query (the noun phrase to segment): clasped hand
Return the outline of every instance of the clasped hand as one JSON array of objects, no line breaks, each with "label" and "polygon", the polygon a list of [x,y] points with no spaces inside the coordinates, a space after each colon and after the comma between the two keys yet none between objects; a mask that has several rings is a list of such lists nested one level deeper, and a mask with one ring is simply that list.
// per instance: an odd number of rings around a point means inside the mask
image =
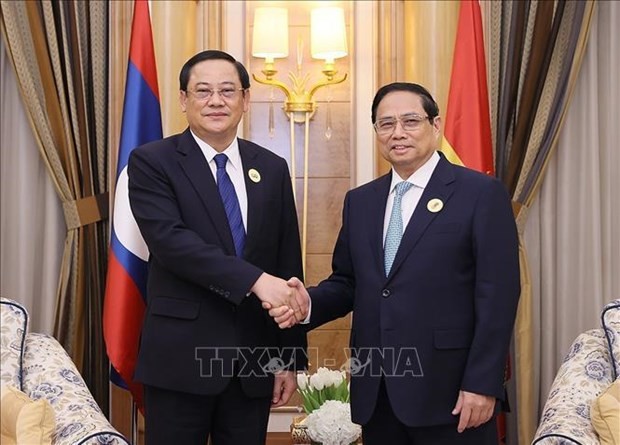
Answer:
[{"label": "clasped hand", "polygon": [[270,316],[272,316],[280,328],[284,329],[293,326],[302,321],[307,317],[309,309],[309,295],[302,282],[298,278],[293,277],[287,281],[271,275],[263,273],[259,278],[251,289],[261,301],[263,308],[269,311]]}]

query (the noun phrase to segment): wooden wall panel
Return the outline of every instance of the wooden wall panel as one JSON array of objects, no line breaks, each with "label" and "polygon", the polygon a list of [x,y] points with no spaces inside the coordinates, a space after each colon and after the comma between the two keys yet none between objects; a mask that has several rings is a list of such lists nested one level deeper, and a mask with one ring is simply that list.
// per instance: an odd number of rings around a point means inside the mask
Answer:
[{"label": "wooden wall panel", "polygon": [[307,286],[313,286],[318,284],[322,280],[330,275],[331,271],[331,265],[332,255],[331,252],[327,254],[308,254],[307,259],[307,270],[305,278],[305,282]]},{"label": "wooden wall panel", "polygon": [[344,365],[347,360],[347,350],[349,343],[350,329],[323,329],[321,330],[313,330],[308,335],[310,363],[310,372],[315,372],[318,367],[326,367],[330,369],[339,369]]},{"label": "wooden wall panel", "polygon": [[[329,105],[320,102],[314,117],[310,122],[309,141],[309,163],[308,168],[310,177],[333,177],[350,178],[351,156],[350,138],[351,126],[350,122],[351,108],[350,102],[333,102]],[[290,129],[289,122],[280,102],[274,102],[275,136],[271,138],[268,130],[269,102],[254,101],[257,91],[263,87],[253,81],[251,92],[251,109],[246,115],[252,140],[290,161],[291,157],[290,148]],[[303,177],[303,152],[304,130],[302,125],[295,125],[296,153],[296,177]],[[333,134],[329,141],[325,136],[327,107],[331,108]]]},{"label": "wooden wall panel", "polygon": [[[350,187],[350,178],[328,178],[314,177],[309,179],[308,186],[309,203],[308,208],[308,235],[307,250],[308,254],[332,254],[341,223],[341,215],[344,196]],[[303,220],[302,213],[301,198],[303,194],[303,182],[300,178],[296,179],[298,196],[297,208],[300,225]]]}]

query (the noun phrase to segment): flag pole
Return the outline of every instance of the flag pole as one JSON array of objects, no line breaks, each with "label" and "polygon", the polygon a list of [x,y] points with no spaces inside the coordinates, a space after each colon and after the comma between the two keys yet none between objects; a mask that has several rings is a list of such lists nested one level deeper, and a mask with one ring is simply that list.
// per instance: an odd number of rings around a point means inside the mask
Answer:
[{"label": "flag pole", "polygon": [[135,402],[132,397],[131,431],[131,443],[134,445],[138,445],[139,430],[138,425],[138,408]]}]

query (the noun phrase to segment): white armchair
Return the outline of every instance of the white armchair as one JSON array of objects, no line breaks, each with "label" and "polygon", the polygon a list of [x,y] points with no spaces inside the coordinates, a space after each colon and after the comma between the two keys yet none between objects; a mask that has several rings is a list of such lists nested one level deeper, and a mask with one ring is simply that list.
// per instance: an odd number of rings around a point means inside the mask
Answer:
[{"label": "white armchair", "polygon": [[34,400],[43,399],[48,401],[55,413],[55,428],[51,442],[56,445],[74,445],[78,444],[93,445],[129,445],[128,441],[112,427],[95,401],[74,364],[64,349],[54,338],[47,335],[28,332],[28,314],[25,308],[17,302],[3,298],[0,300],[1,318],[0,338],[1,350],[1,367],[0,378],[2,385],[9,385],[22,391]]},{"label": "white armchair", "polygon": [[554,380],[542,414],[541,420],[532,445],[597,445],[601,443],[591,419],[591,410],[592,402],[610,387],[613,382],[620,377],[620,300],[616,300],[606,305],[601,316],[602,328],[590,330],[579,335],[572,345]]}]

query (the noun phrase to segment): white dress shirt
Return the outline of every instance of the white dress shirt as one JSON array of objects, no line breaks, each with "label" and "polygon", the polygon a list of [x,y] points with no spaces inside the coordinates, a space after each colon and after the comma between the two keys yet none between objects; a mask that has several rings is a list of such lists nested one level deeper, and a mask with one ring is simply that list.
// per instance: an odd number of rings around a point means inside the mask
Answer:
[{"label": "white dress shirt", "polygon": [[[226,170],[230,178],[235,190],[238,199],[244,226],[247,234],[247,212],[248,202],[243,169],[238,143],[238,139],[235,137],[231,144],[225,150],[221,152],[228,157],[228,161],[226,165]],[[198,137],[190,130],[208,163],[216,183],[217,183],[217,166],[214,160],[215,155],[220,153]]]},{"label": "white dress shirt", "polygon": [[439,154],[435,151],[427,161],[407,179],[402,179],[392,166],[392,179],[387,200],[384,218],[383,237],[383,242],[384,246],[395,195],[395,188],[398,183],[405,181],[412,183],[414,185],[403,195],[401,205],[403,228],[405,230],[420,199],[422,194],[430,179],[440,159]]}]

